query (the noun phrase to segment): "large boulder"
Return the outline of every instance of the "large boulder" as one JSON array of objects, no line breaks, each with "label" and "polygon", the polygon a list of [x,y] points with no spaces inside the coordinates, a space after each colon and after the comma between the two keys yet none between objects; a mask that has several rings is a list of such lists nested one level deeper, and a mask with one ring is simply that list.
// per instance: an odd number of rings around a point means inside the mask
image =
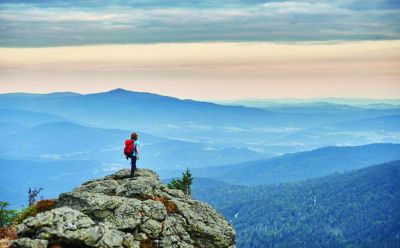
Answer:
[{"label": "large boulder", "polygon": [[169,189],[161,182],[157,174],[147,169],[138,169],[134,178],[129,177],[130,171],[125,169],[103,178],[89,181],[70,192],[61,194],[58,200],[57,208],[37,215],[26,220],[18,227],[17,231],[20,238],[12,242],[11,247],[45,247],[55,244],[62,247],[177,247],[231,248],[235,247],[235,232],[231,224],[226,221],[224,217],[207,204],[195,200],[188,196],[184,195],[182,191]]}]

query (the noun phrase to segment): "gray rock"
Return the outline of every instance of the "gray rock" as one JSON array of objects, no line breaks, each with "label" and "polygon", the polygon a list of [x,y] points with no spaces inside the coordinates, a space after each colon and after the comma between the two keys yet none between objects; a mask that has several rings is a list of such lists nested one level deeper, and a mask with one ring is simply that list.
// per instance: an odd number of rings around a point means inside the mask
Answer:
[{"label": "gray rock", "polygon": [[32,244],[38,240],[47,240],[48,243],[64,243],[77,246],[104,247],[123,247],[123,240],[129,238],[126,233],[120,231],[109,225],[101,223],[96,223],[86,215],[80,212],[67,207],[61,207],[43,213],[39,213],[36,217],[32,217],[25,220],[22,224],[18,225],[17,230],[18,236],[23,238],[18,239],[16,242],[15,247],[25,247],[18,244],[21,242],[28,243],[31,242],[23,237],[26,237],[33,238]]},{"label": "gray rock", "polygon": [[10,241],[9,246],[12,248],[16,247],[25,248],[46,248],[48,244],[48,242],[47,240],[43,240],[26,238],[21,238],[19,239]]},{"label": "gray rock", "polygon": [[60,206],[67,206],[86,214],[91,217],[94,221],[103,222],[107,222],[114,225],[116,229],[123,230],[134,230],[141,221],[142,205],[142,201],[132,198],[126,198],[115,196],[110,196],[98,193],[91,193],[83,191],[74,191],[70,193],[65,193],[61,195],[58,204]]},{"label": "gray rock", "polygon": [[210,206],[184,195],[182,191],[168,189],[160,180],[157,174],[147,169],[138,169],[134,178],[129,178],[131,170],[125,169],[103,178],[89,181],[70,192],[61,194],[58,200],[57,208],[47,212],[41,213],[34,217],[29,218],[16,228],[20,238],[12,243],[13,247],[45,247],[49,244],[61,243],[68,246],[105,247],[170,247],[174,248],[191,247],[202,247],[235,248],[235,232],[232,226],[218,213]]}]

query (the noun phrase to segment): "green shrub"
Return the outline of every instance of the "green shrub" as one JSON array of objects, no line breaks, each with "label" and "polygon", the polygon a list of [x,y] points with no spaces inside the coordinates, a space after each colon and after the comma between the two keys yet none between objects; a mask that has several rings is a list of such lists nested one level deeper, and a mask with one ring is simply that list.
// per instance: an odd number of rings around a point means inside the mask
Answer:
[{"label": "green shrub", "polygon": [[37,212],[38,214],[38,209],[36,205],[31,205],[33,206],[30,206],[21,210],[16,214],[14,219],[13,220],[13,224],[20,224],[26,219],[33,216],[36,216]]}]

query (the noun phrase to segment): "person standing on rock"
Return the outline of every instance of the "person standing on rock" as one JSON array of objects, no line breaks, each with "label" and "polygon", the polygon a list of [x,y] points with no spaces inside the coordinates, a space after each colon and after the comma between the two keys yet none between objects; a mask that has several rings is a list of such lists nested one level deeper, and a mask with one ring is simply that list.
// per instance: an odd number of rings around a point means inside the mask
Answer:
[{"label": "person standing on rock", "polygon": [[129,175],[133,178],[135,173],[136,167],[136,163],[140,158],[140,152],[139,148],[140,144],[138,140],[138,134],[135,132],[131,134],[131,139],[125,141],[125,145],[124,154],[125,154],[127,159],[130,158],[131,160],[131,175]]}]

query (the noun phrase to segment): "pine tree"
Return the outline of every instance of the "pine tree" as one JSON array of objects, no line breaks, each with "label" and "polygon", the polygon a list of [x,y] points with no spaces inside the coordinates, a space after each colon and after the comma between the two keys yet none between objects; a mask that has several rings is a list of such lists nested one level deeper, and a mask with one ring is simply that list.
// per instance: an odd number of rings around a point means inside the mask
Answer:
[{"label": "pine tree", "polygon": [[183,191],[185,194],[186,195],[191,195],[191,187],[193,179],[192,175],[189,170],[188,167],[184,173],[183,172],[182,181],[182,185]]},{"label": "pine tree", "polygon": [[185,195],[191,195],[191,187],[193,180],[193,178],[188,168],[186,171],[182,173],[182,178],[180,179],[173,179],[167,186],[168,188],[173,189],[178,189],[183,191]]},{"label": "pine tree", "polygon": [[172,179],[170,183],[167,186],[168,188],[173,189],[178,189],[184,191],[182,183],[183,182],[179,179]]},{"label": "pine tree", "polygon": [[7,202],[0,202],[0,228],[6,227],[10,225],[13,219],[16,214],[16,210],[11,210],[7,209],[9,205],[9,203]]}]

